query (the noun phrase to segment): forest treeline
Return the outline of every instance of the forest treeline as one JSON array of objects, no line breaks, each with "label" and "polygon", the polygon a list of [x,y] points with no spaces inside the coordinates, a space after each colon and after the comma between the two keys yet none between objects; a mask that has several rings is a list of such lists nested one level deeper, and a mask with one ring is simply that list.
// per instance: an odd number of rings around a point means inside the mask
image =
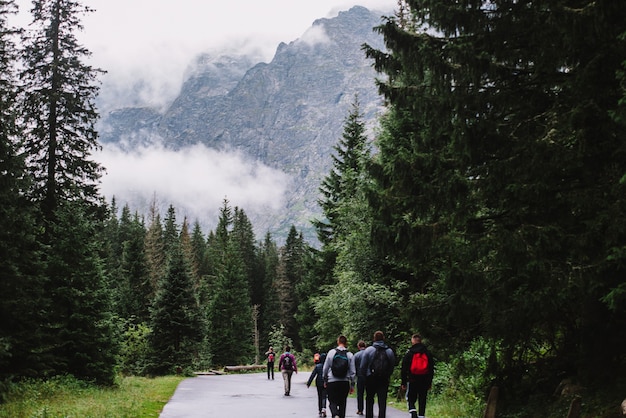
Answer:
[{"label": "forest treeline", "polygon": [[357,98],[346,116],[343,133],[334,150],[331,169],[320,185],[321,218],[313,221],[321,245],[312,248],[293,226],[281,247],[269,233],[259,240],[244,210],[224,201],[214,231],[202,231],[197,221],[176,220],[176,208],[142,214],[114,201],[105,202],[97,187],[104,168],[90,157],[99,148],[95,101],[102,71],[86,64],[90,52],[77,43],[74,32],[81,29],[80,17],[91,10],[72,0],[33,0],[32,24],[27,31],[9,27],[7,17],[16,10],[13,0],[0,2],[0,263],[0,381],[5,383],[25,377],[41,378],[65,373],[107,385],[120,373],[156,375],[256,361],[267,345],[289,341],[301,353],[330,349],[339,333],[346,335],[352,346],[380,328],[397,351],[406,348],[411,333],[421,331],[436,357],[447,387],[473,391],[481,399],[491,385],[498,385],[505,400],[523,402],[528,397],[551,393],[565,377],[586,387],[612,384],[625,373],[624,331],[626,322],[626,7],[614,0],[471,1],[399,0],[396,12],[375,29],[385,38],[386,51],[362,47],[381,76],[377,81],[386,109],[374,138],[368,138]]}]

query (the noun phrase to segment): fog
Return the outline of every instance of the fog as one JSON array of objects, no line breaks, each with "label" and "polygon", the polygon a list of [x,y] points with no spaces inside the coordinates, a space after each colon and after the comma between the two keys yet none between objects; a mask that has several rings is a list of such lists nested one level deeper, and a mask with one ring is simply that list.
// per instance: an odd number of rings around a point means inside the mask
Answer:
[{"label": "fog", "polygon": [[237,206],[245,210],[249,217],[266,217],[280,210],[285,202],[285,193],[291,183],[288,176],[282,172],[250,160],[239,152],[220,152],[199,144],[177,151],[169,150],[157,143],[128,152],[113,144],[106,145],[94,157],[105,166],[107,173],[102,177],[101,191],[110,200],[115,197],[118,208],[131,201],[131,211],[144,215],[148,213],[150,206],[154,200],[162,216],[171,204],[177,209],[177,218],[181,221],[185,216],[192,222],[197,220],[205,229],[214,227],[224,200],[227,199],[232,207]]},{"label": "fog", "polygon": [[[298,39],[306,43],[325,42],[324,31],[308,28],[319,18],[332,17],[356,4],[381,11],[381,15],[390,15],[397,4],[397,0],[320,0],[312,1],[274,0],[242,0],[235,2],[202,0],[81,0],[82,4],[95,10],[82,17],[83,30],[76,33],[78,39],[91,53],[87,63],[104,71],[98,105],[103,118],[110,110],[130,106],[145,106],[164,110],[179,93],[185,76],[198,54],[227,52],[252,55],[256,60],[269,62],[280,42],[288,43]],[[239,153],[218,152],[199,145],[176,152],[166,149],[157,142],[128,154],[117,147],[107,144],[95,157],[108,171],[102,179],[102,192],[109,202],[115,195],[119,207],[131,202],[131,210],[146,214],[151,201],[155,200],[162,212],[171,204],[179,210],[178,216],[200,221],[203,225],[212,227],[224,199],[252,214],[269,218],[283,207],[290,180],[285,174],[248,159]],[[28,11],[32,6],[31,0],[16,0],[21,12],[13,21],[16,26],[26,27],[31,20]]]}]

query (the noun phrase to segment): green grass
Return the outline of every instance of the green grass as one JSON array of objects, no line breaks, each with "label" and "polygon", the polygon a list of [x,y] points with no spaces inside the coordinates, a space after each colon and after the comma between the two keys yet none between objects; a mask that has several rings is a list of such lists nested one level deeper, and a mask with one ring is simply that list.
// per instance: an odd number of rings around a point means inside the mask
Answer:
[{"label": "green grass", "polygon": [[70,377],[55,378],[47,381],[33,381],[23,382],[12,386],[5,403],[0,405],[0,418],[67,418],[71,417],[92,418],[143,418],[158,417],[163,407],[172,395],[177,386],[184,377],[178,376],[169,376],[154,378],[130,377],[120,378],[117,386],[112,388],[102,388],[87,384]]}]

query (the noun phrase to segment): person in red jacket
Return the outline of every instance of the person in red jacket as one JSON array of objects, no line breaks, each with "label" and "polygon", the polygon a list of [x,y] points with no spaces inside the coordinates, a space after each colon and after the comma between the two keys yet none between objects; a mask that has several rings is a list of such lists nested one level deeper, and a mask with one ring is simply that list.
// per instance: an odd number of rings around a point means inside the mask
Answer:
[{"label": "person in red jacket", "polygon": [[[406,391],[406,398],[409,412],[412,418],[424,418],[426,407],[427,392],[431,387],[434,374],[434,362],[431,354],[422,341],[422,337],[418,334],[414,334],[411,339],[412,345],[403,358],[401,369],[401,388]],[[419,413],[415,406],[417,400],[419,407]]]}]

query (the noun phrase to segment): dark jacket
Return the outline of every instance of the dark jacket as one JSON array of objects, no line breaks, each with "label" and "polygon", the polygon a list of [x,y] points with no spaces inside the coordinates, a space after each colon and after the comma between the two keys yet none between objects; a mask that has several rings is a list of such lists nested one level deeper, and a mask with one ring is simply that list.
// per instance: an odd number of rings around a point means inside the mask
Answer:
[{"label": "dark jacket", "polygon": [[324,364],[325,363],[321,362],[316,364],[307,382],[307,386],[310,386],[314,378],[315,378],[315,382],[317,387],[323,387],[324,383],[323,376],[323,370]]},{"label": "dark jacket", "polygon": [[[431,385],[434,374],[434,361],[431,354],[424,344],[419,343],[412,346],[407,352],[403,358],[401,368],[401,384],[405,386],[407,382],[413,382],[417,379],[425,379],[427,384]],[[410,373],[410,368],[413,356],[416,353],[425,353],[428,358],[428,374],[417,376]]]},{"label": "dark jacket", "polygon": [[376,341],[364,350],[360,358],[359,375],[363,376],[367,378],[372,374],[370,368],[371,364],[374,359],[374,355],[377,349],[385,349],[390,362],[393,368],[396,364],[395,356],[392,349],[388,347],[384,341]]}]

